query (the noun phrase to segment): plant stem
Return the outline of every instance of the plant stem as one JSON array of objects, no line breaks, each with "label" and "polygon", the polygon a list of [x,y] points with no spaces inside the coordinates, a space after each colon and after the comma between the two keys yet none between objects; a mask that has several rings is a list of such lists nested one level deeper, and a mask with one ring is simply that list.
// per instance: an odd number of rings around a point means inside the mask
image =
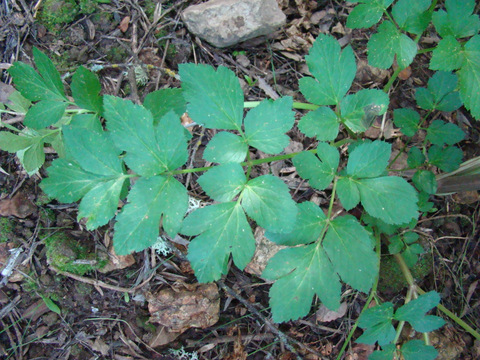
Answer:
[{"label": "plant stem", "polygon": [[[298,102],[293,102],[293,107],[294,109],[307,110],[315,110],[319,108],[319,106],[314,104]],[[260,103],[260,101],[247,101],[245,102],[244,103],[244,108],[252,108],[258,106]]]}]

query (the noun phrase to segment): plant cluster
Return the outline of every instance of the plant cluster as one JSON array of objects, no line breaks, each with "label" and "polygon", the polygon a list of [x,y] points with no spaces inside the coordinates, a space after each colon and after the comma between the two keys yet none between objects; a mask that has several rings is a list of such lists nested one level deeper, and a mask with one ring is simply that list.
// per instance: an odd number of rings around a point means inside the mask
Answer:
[{"label": "plant cluster", "polygon": [[[474,0],[446,0],[446,10],[435,10],[437,1],[390,0],[360,0],[349,16],[347,26],[355,28],[373,26],[385,17],[368,43],[368,60],[372,66],[390,68],[396,59],[398,68],[384,89],[365,89],[350,94],[357,67],[351,46],[343,48],[331,35],[319,35],[305,60],[312,76],[299,79],[300,91],[309,103],[297,103],[290,97],[245,104],[238,78],[228,68],[189,64],[180,65],[181,89],[164,89],[147,94],[142,106],[114,96],[100,95],[101,87],[96,75],[82,66],[75,72],[70,85],[73,100],[67,97],[60,76],[47,56],[34,48],[36,70],[18,61],[9,70],[19,92],[12,93],[5,113],[26,113],[22,131],[7,125],[11,132],[0,131],[0,148],[15,154],[29,175],[37,173],[45,161],[43,146],[50,143],[59,155],[47,169],[48,175],[39,185],[49,196],[66,203],[79,201],[78,220],[85,218],[87,229],[96,229],[114,219],[114,249],[120,255],[142,250],[158,242],[160,224],[167,235],[172,237],[179,233],[192,237],[188,250],[188,258],[199,282],[214,282],[227,273],[230,259],[241,270],[252,260],[255,249],[252,223],[265,228],[268,240],[286,246],[271,259],[261,277],[275,281],[269,292],[273,319],[278,323],[308,315],[315,295],[331,310],[339,308],[343,283],[375,297],[381,254],[385,249],[399,260],[410,287],[405,304],[394,311],[393,303],[384,303],[363,312],[358,325],[366,330],[358,341],[379,344],[383,349],[374,353],[371,359],[391,359],[395,352],[407,359],[435,359],[436,351],[430,345],[414,340],[396,348],[403,324],[408,321],[418,332],[428,332],[441,327],[443,320],[425,314],[439,303],[440,297],[434,292],[418,296],[410,271],[423,251],[413,230],[420,215],[433,209],[428,197],[437,192],[435,170],[453,171],[461,164],[462,152],[455,145],[465,137],[458,125],[440,120],[428,121],[434,111],[452,112],[463,105],[479,119],[480,55],[480,20],[473,14]],[[431,20],[442,40],[432,51],[431,70],[439,70],[430,79],[426,88],[417,88],[415,98],[419,109],[392,109],[394,122],[407,138],[421,131],[426,133],[424,141],[408,150],[408,170],[416,170],[411,182],[389,172],[400,154],[392,157],[392,145],[383,140],[370,141],[361,137],[377,116],[385,115],[390,105],[388,91],[400,70],[410,65],[418,52],[417,42]],[[329,190],[330,198],[326,210],[309,201],[296,204],[282,179],[271,174],[251,178],[253,166],[291,158],[298,174],[317,190]],[[186,111],[197,124],[217,131],[206,147],[202,158],[216,165],[203,168],[187,168],[189,135],[178,119]],[[197,182],[214,203],[187,214],[189,193],[177,176],[194,172],[203,172]],[[298,123],[298,130],[318,141],[315,149],[291,154],[282,154],[290,139],[286,134],[295,124],[294,108],[307,110]],[[255,160],[250,158],[250,148],[273,156]],[[361,205],[362,216],[352,216],[349,211]],[[333,212],[334,203],[341,204],[344,211]],[[339,147],[347,144],[348,154],[341,154]],[[118,212],[118,200],[127,204]],[[349,135],[337,142],[340,133]],[[392,327],[392,321],[398,322],[397,331]]]}]

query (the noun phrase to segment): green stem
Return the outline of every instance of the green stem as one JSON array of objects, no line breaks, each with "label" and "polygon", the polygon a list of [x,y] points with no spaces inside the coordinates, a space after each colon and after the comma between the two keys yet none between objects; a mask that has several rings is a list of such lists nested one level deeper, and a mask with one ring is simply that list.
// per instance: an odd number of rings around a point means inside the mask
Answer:
[{"label": "green stem", "polygon": [[9,124],[5,123],[1,121],[0,122],[0,128],[3,127],[4,127],[15,132],[16,132],[20,133],[21,131],[13,126]]},{"label": "green stem", "polygon": [[[370,304],[376,295],[378,285],[379,277],[378,273],[371,290],[368,298],[361,312],[359,317],[356,321],[349,333],[338,355],[337,356],[336,360],[340,360],[340,359],[344,353],[346,348],[350,342],[351,339],[358,325],[359,320],[364,312],[368,309]],[[375,233],[376,243],[377,266],[380,267],[381,251],[381,242],[379,234]]]},{"label": "green stem", "polygon": [[[305,110],[315,110],[319,108],[320,106],[308,103],[297,102],[293,102],[293,107],[294,109]],[[244,103],[244,108],[253,108],[257,106],[262,102],[258,101],[247,101],[245,102]]]}]

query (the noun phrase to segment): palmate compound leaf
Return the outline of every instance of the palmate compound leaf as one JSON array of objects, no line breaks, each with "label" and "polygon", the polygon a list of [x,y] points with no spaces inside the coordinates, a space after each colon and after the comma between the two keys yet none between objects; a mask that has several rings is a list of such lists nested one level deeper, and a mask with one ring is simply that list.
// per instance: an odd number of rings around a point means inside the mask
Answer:
[{"label": "palmate compound leaf", "polygon": [[381,346],[389,344],[395,337],[396,333],[395,329],[392,324],[394,308],[392,303],[387,302],[373,307],[372,307],[363,312],[358,323],[359,327],[363,328],[364,332],[357,340],[357,342],[373,345],[377,342]]},{"label": "palmate compound leaf", "polygon": [[410,323],[416,331],[423,332],[430,332],[439,328],[445,324],[445,321],[439,317],[431,315],[426,315],[426,313],[438,305],[440,301],[440,297],[438,293],[434,291],[432,291],[422,295],[399,308],[395,313],[394,319],[401,321],[406,321]]},{"label": "palmate compound leaf", "polygon": [[454,146],[448,146],[444,148],[436,145],[432,145],[428,151],[428,162],[432,165],[436,166],[443,171],[450,172],[456,170],[460,165],[463,155],[462,150]]},{"label": "palmate compound leaf", "polygon": [[438,357],[438,352],[433,346],[429,345],[425,345],[424,341],[420,340],[411,340],[401,346],[401,353],[405,360],[434,360]]},{"label": "palmate compound leaf", "polygon": [[454,36],[448,36],[442,39],[441,39],[437,46],[432,53],[432,57],[430,63],[430,69],[434,70],[451,71],[458,69],[462,66],[464,59],[463,53],[463,49],[461,43],[456,40]]},{"label": "palmate compound leaf", "polygon": [[176,115],[180,117],[185,113],[186,109],[186,103],[181,89],[171,88],[161,89],[150,93],[146,96],[143,104],[152,114],[154,121],[155,126],[165,114],[166,115],[169,111],[173,111]]},{"label": "palmate compound leaf", "polygon": [[214,167],[198,178],[198,182],[209,197],[219,202],[229,202],[241,191],[246,183],[246,177],[242,167],[236,163],[230,163]]},{"label": "palmate compound leaf", "polygon": [[[346,26],[353,29],[358,28],[368,28],[374,25],[379,22],[384,12],[393,2],[393,0],[359,0],[360,4],[355,7],[351,12],[348,17],[347,21]],[[353,0],[349,0],[349,2],[358,2]]]},{"label": "palmate compound leaf", "polygon": [[180,233],[191,236],[199,235],[190,242],[187,256],[198,280],[202,282],[209,282],[217,280],[227,272],[228,261],[231,253],[234,263],[238,268],[243,269],[250,262],[255,250],[255,242],[250,225],[239,202],[228,202],[208,206],[194,211],[184,220]]},{"label": "palmate compound leaf", "polygon": [[267,99],[262,101],[259,105],[248,112],[244,120],[245,137],[248,144],[266,153],[271,154],[280,153],[290,143],[290,138],[285,134],[293,125],[295,118],[292,110],[293,100],[291,97],[283,97],[274,101]]},{"label": "palmate compound leaf", "polygon": [[462,38],[474,35],[480,30],[480,21],[478,15],[472,15],[475,8],[475,0],[446,0],[445,5],[447,11],[441,10],[436,11],[433,15],[432,21],[438,33],[441,37],[452,36],[456,38]]},{"label": "palmate compound leaf", "polygon": [[395,20],[401,29],[408,32],[416,34],[421,34],[427,27],[431,18],[431,14],[427,11],[431,4],[431,0],[398,0],[392,9],[392,14]]},{"label": "palmate compound leaf", "polygon": [[273,232],[282,233],[291,231],[296,221],[297,208],[290,195],[287,185],[280,179],[271,175],[263,175],[248,181],[241,195],[242,198],[241,203],[246,213],[262,227]]},{"label": "palmate compound leaf", "polygon": [[387,69],[391,67],[393,63],[395,55],[400,68],[405,68],[411,64],[417,52],[417,44],[408,36],[400,32],[392,22],[388,21],[384,21],[378,28],[378,32],[372,35],[367,45],[368,51],[368,61],[370,65],[384,69]]},{"label": "palmate compound leaf", "polygon": [[314,243],[309,245],[280,250],[269,262],[262,276],[267,279],[276,280],[269,293],[273,319],[277,323],[299,318],[307,315],[311,307],[314,295],[317,294],[322,302],[330,309],[335,310],[340,306],[341,283],[331,263],[321,245]]},{"label": "palmate compound leaf", "polygon": [[112,96],[104,96],[104,115],[107,120],[107,127],[114,142],[119,149],[126,151],[125,162],[135,172],[143,176],[150,176],[173,170],[184,164],[188,158],[187,145],[183,128],[178,117],[172,112],[167,113],[154,128],[152,115],[148,110],[127,100]]},{"label": "palmate compound leaf", "polygon": [[406,108],[401,108],[399,109],[395,109],[393,116],[395,126],[399,127],[403,133],[407,136],[412,136],[419,130],[420,117],[419,113],[412,109]]},{"label": "palmate compound leaf", "polygon": [[30,108],[26,114],[24,121],[24,124],[29,127],[36,129],[41,129],[47,127],[56,123],[61,119],[64,114],[68,104],[65,102],[42,100],[37,103]]},{"label": "palmate compound leaf", "polygon": [[340,156],[337,149],[325,143],[319,143],[317,146],[317,156],[310,152],[305,151],[296,156],[293,160],[293,162],[299,175],[303,178],[308,180],[311,186],[319,190],[325,189],[332,181],[336,173],[339,164]]},{"label": "palmate compound leaf", "polygon": [[[286,321],[304,316],[309,312],[314,295],[317,294],[322,302],[331,310],[338,310],[341,288],[339,278],[361,291],[368,291],[378,273],[378,262],[373,247],[373,240],[353,216],[340,217],[328,222],[320,209],[312,203],[299,204],[298,223],[290,234],[282,234],[266,233],[269,238],[279,243],[293,245],[304,244],[308,245],[280,250],[270,261],[262,276],[268,279],[276,280],[270,291],[270,302],[274,321],[279,322]],[[322,243],[318,237],[327,223],[329,227]]]},{"label": "palmate compound leaf", "polygon": [[347,174],[353,176],[360,178],[365,178],[376,177],[382,175],[387,167],[391,152],[391,144],[381,141],[375,141],[370,143],[364,143],[356,147],[350,154],[347,166]]},{"label": "palmate compound leaf", "polygon": [[347,92],[350,88],[356,73],[356,67],[354,53],[349,45],[342,52],[338,41],[330,35],[326,35],[320,34],[317,38],[312,46],[306,59],[310,72],[315,78],[305,77],[299,80],[300,89],[302,93],[308,101],[318,105],[338,105]]},{"label": "palmate compound leaf", "polygon": [[363,89],[354,94],[345,96],[341,102],[341,114],[342,122],[351,130],[357,133],[359,132],[363,132],[369,128],[373,122],[376,116],[382,115],[387,111],[389,103],[389,98],[387,94],[381,90],[371,89]]},{"label": "palmate compound leaf", "polygon": [[235,134],[223,131],[218,133],[211,139],[206,148],[203,155],[205,160],[217,163],[239,163],[244,161],[246,157],[248,149],[248,145],[243,138]]},{"label": "palmate compound leaf", "polygon": [[204,125],[208,128],[212,128],[228,130],[241,130],[243,114],[243,103],[244,99],[242,90],[238,79],[232,71],[226,68],[221,66],[216,70],[212,67],[207,65],[181,64],[179,67],[179,72],[182,82],[183,95],[188,104],[187,109],[190,117],[196,122]]},{"label": "palmate compound leaf", "polygon": [[431,143],[439,146],[448,145],[452,145],[457,143],[461,141],[465,138],[465,134],[460,127],[454,124],[450,123],[446,123],[440,120],[434,120],[430,125],[427,130],[426,140],[430,141]]},{"label": "palmate compound leaf", "polygon": [[137,180],[130,191],[127,199],[128,203],[117,217],[117,221],[115,225],[114,246],[115,252],[119,255],[125,255],[135,251],[140,251],[154,244],[157,240],[159,233],[160,220],[162,219],[163,228],[170,237],[174,237],[180,229],[182,221],[188,207],[188,196],[187,191],[183,185],[171,176],[155,176],[147,178],[142,177]]},{"label": "palmate compound leaf", "polygon": [[87,218],[87,229],[94,229],[107,223],[115,214],[123,185],[127,177],[124,173],[118,150],[114,146],[105,134],[83,128],[71,126],[63,127],[64,139],[68,152],[69,159],[55,159],[48,171],[49,177],[42,181],[41,187],[49,196],[65,202],[76,201],[83,197],[79,207],[78,219]]},{"label": "palmate compound leaf", "polygon": [[55,92],[66,100],[65,96],[64,87],[60,75],[52,61],[36,47],[33,48],[33,53],[36,67],[44,80],[51,90]]},{"label": "palmate compound leaf", "polygon": [[458,79],[457,75],[450,73],[450,72],[438,71],[429,79],[427,88],[417,88],[416,91],[415,96],[417,104],[422,108],[426,110],[439,109],[437,110],[448,112],[457,110],[462,104],[458,91],[456,91],[457,87]]}]

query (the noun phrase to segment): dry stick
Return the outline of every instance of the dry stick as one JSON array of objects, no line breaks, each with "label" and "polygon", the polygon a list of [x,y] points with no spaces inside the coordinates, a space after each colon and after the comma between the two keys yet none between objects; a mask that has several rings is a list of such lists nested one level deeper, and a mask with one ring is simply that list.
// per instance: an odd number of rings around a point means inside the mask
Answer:
[{"label": "dry stick", "polygon": [[294,343],[301,348],[315,355],[321,359],[325,359],[320,353],[306,345],[287,335],[282,332],[269,320],[264,316],[254,307],[246,300],[241,297],[221,280],[217,281],[217,282],[221,288],[227,292],[231,296],[235,298],[243,304],[250,312],[254,314],[264,322],[267,327],[271,330],[288,349],[290,351],[296,355],[297,360],[302,358],[293,347],[290,343]]},{"label": "dry stick", "polygon": [[244,343],[255,341],[261,341],[270,340],[276,336],[270,333],[264,333],[266,334],[254,335],[228,336],[224,336],[212,339],[207,339],[203,341],[186,340],[186,348],[192,348],[201,346],[209,344],[219,345],[220,344],[235,342],[239,339]]},{"label": "dry stick", "polygon": [[137,104],[141,104],[140,99],[138,94],[138,90],[136,80],[135,72],[134,67],[130,67],[128,70],[128,75],[129,83],[131,87],[131,92],[132,100]]},{"label": "dry stick", "polygon": [[154,273],[146,280],[140,284],[132,288],[126,288],[108,284],[99,280],[89,278],[70,273],[68,272],[62,271],[51,265],[50,264],[50,268],[57,273],[71,278],[94,286],[125,293],[135,293],[139,289],[148,283],[154,275]]}]

